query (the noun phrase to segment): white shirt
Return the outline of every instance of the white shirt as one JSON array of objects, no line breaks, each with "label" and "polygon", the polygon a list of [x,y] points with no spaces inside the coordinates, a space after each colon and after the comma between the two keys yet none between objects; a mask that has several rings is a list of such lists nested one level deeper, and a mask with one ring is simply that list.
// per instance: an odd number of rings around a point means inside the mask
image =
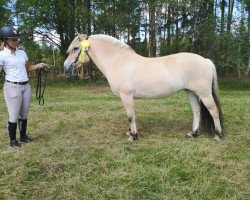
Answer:
[{"label": "white shirt", "polygon": [[17,82],[21,82],[28,81],[28,76],[25,65],[28,60],[27,54],[22,50],[16,49],[15,54],[11,53],[11,50],[8,49],[4,47],[5,48],[1,51],[0,52],[0,66],[2,65],[6,75],[5,74],[5,79],[9,81]]}]

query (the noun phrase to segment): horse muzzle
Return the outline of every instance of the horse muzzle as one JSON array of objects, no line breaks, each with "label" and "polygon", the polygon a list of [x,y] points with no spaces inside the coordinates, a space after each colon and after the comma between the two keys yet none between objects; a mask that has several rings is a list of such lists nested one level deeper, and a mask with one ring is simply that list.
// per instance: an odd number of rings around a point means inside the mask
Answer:
[{"label": "horse muzzle", "polygon": [[66,60],[64,63],[64,67],[65,73],[68,73],[73,72],[71,71],[75,69],[75,64],[76,63],[72,62]]}]

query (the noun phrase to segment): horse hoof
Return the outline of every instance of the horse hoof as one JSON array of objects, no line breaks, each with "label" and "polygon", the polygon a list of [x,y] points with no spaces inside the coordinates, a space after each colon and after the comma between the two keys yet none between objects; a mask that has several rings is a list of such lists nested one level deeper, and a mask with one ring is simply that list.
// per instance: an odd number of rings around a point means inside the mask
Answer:
[{"label": "horse hoof", "polygon": [[199,135],[198,129],[197,131],[192,131],[187,134],[188,137],[191,138],[198,137]]},{"label": "horse hoof", "polygon": [[125,134],[129,136],[128,141],[133,142],[133,141],[138,139],[138,134],[136,133],[134,134],[130,132],[128,132]]},{"label": "horse hoof", "polygon": [[217,135],[214,136],[216,137],[212,138],[217,141],[221,141],[220,137]]},{"label": "horse hoof", "polygon": [[194,138],[193,133],[194,132],[190,132],[185,135],[190,138]]},{"label": "horse hoof", "polygon": [[135,139],[131,136],[127,139],[129,142],[133,142]]}]

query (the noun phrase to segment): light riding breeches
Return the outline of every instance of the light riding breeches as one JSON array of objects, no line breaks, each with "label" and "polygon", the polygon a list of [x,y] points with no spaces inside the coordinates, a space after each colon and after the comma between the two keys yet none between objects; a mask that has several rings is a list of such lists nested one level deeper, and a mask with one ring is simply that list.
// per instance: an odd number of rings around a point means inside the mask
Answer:
[{"label": "light riding breeches", "polygon": [[9,122],[16,123],[18,120],[18,118],[23,119],[27,119],[30,107],[31,100],[32,96],[31,87],[28,83],[24,85],[20,85],[8,82],[5,82],[4,85],[4,95],[6,104],[8,109],[9,117]]}]

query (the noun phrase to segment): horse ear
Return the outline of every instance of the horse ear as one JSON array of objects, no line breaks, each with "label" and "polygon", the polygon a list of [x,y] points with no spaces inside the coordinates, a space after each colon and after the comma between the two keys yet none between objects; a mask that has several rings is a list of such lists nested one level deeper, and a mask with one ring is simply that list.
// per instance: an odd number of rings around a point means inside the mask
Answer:
[{"label": "horse ear", "polygon": [[80,33],[76,31],[75,34],[75,38],[78,37],[79,37]]},{"label": "horse ear", "polygon": [[85,35],[83,34],[78,33],[79,42],[80,41],[82,41],[85,37]]}]

